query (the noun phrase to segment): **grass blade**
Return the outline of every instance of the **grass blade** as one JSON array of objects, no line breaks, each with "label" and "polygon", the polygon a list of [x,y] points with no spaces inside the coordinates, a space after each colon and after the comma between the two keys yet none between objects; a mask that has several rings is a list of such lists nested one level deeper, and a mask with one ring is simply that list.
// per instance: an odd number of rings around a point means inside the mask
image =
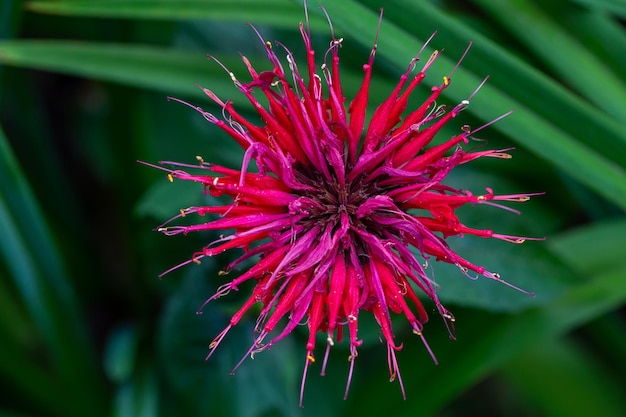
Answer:
[{"label": "grass blade", "polygon": [[57,2],[41,1],[34,1],[27,3],[27,9],[34,12],[67,16],[74,16],[140,19],[184,20],[208,19],[213,20],[246,22],[253,15],[255,24],[266,24],[278,27],[294,28],[294,23],[302,20],[304,15],[302,7],[283,0],[217,0],[189,0],[182,2],[175,0],[147,0],[139,1],[117,0],[98,0],[94,1],[61,1]]},{"label": "grass blade", "polygon": [[[578,91],[589,100],[617,120],[626,120],[626,107],[622,104],[626,102],[626,87],[621,79],[607,68],[604,63],[597,59],[593,53],[579,44],[575,39],[563,30],[549,17],[529,1],[525,0],[519,0],[508,2],[493,0],[473,0],[494,18],[502,22],[503,27],[519,40],[574,89]],[[528,31],[529,26],[534,29]]]},{"label": "grass blade", "polygon": [[20,295],[48,350],[53,367],[60,381],[70,393],[73,386],[77,389],[84,384],[90,384],[89,394],[75,400],[77,410],[90,410],[94,407],[104,410],[104,393],[87,339],[76,297],[69,283],[53,239],[46,226],[42,212],[31,191],[18,165],[4,136],[0,130],[0,228],[3,232],[3,239],[0,239],[0,253],[15,287]]}]

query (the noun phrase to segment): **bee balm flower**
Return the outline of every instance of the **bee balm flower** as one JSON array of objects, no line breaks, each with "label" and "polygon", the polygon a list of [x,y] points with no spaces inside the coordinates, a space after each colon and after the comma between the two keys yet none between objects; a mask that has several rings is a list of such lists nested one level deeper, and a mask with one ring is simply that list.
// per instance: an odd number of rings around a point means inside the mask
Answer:
[{"label": "bee balm flower", "polygon": [[[299,28],[306,48],[306,65],[301,69],[288,49],[263,40],[272,69],[259,73],[244,56],[243,60],[251,76],[244,82],[228,72],[236,87],[251,103],[263,123],[255,125],[237,112],[232,102],[223,101],[207,88],[205,94],[223,109],[224,120],[195,106],[205,119],[223,130],[244,149],[242,166],[236,169],[213,164],[200,159],[197,165],[164,162],[169,178],[201,183],[210,195],[231,197],[227,205],[186,208],[175,218],[192,215],[211,216],[210,221],[184,226],[164,225],[158,229],[167,235],[214,230],[232,231],[207,245],[181,266],[237,248],[244,253],[227,267],[229,271],[251,259],[258,259],[247,270],[221,286],[208,302],[239,288],[245,281],[254,283],[253,292],[210,346],[210,356],[230,330],[255,305],[260,305],[255,337],[245,357],[268,348],[290,334],[301,323],[306,323],[309,334],[304,351],[304,371],[301,390],[301,402],[307,370],[319,354],[317,333],[325,334],[326,348],[322,363],[323,375],[330,348],[345,336],[350,350],[346,396],[360,344],[358,325],[361,314],[372,314],[387,346],[391,379],[398,379],[404,397],[404,389],[395,354],[402,347],[394,338],[391,315],[403,315],[415,334],[424,340],[422,330],[428,316],[417,293],[428,296],[452,332],[454,317],[440,304],[434,284],[425,268],[429,259],[455,264],[463,274],[474,274],[503,282],[498,275],[452,251],[445,240],[451,236],[473,235],[521,243],[525,239],[472,228],[461,223],[454,211],[462,205],[486,204],[499,205],[496,201],[525,202],[531,194],[497,195],[490,190],[479,196],[444,184],[445,177],[455,167],[481,157],[510,158],[505,150],[465,151],[471,136],[491,123],[473,130],[464,125],[457,135],[437,145],[430,145],[439,130],[467,107],[473,95],[449,109],[435,102],[450,84],[454,68],[418,108],[406,110],[409,97],[439,55],[436,50],[417,71],[418,53],[387,99],[379,104],[368,121],[366,111],[376,45],[363,68],[365,74],[361,87],[346,109],[340,77],[338,51],[343,41],[334,36],[318,67],[307,23]],[[282,62],[276,49],[287,57]],[[412,246],[423,258],[416,259]],[[265,97],[263,105],[255,92]],[[257,170],[249,168],[254,160]]]}]

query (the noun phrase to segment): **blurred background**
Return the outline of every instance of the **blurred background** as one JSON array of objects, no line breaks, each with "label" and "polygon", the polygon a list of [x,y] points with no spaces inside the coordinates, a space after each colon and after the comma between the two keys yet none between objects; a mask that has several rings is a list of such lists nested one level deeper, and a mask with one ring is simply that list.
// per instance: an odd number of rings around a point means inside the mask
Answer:
[{"label": "blurred background", "polygon": [[[345,38],[341,50],[344,90],[349,99],[358,89],[364,64],[374,41],[380,7],[384,8],[371,91],[371,110],[386,97],[428,36],[438,32],[421,57],[427,58],[434,49],[446,49],[411,102],[416,106],[448,74],[471,40],[474,44],[439,104],[455,104],[467,97],[487,74],[491,78],[440,140],[456,133],[463,124],[477,127],[512,109],[515,113],[479,133],[486,149],[514,148],[512,160],[475,161],[453,172],[447,183],[481,193],[489,186],[498,194],[545,191],[545,195],[514,207],[523,211],[521,216],[486,206],[464,208],[460,218],[471,227],[494,228],[497,232],[547,238],[518,245],[468,238],[449,241],[464,258],[500,273],[505,280],[537,294],[533,298],[487,279],[471,280],[447,265],[433,264],[442,299],[457,318],[457,341],[452,341],[433,307],[425,333],[440,363],[437,367],[403,321],[396,322],[397,339],[405,345],[398,358],[408,398],[403,401],[397,382],[389,382],[385,351],[373,322],[361,324],[363,339],[348,400],[342,400],[348,369],[346,345],[334,346],[326,376],[310,368],[303,409],[297,408],[300,379],[305,357],[306,329],[298,329],[285,341],[245,362],[233,377],[228,374],[250,346],[255,317],[249,317],[232,331],[212,358],[205,362],[209,344],[240,305],[246,290],[212,302],[200,316],[195,312],[223,281],[217,272],[236,252],[157,276],[217,237],[212,234],[166,237],[152,230],[190,204],[209,204],[198,185],[167,181],[164,173],[137,163],[165,160],[195,163],[196,156],[235,168],[240,167],[241,148],[192,110],[165,98],[175,95],[218,115],[222,111],[204,97],[197,84],[215,91],[223,100],[232,99],[244,115],[252,110],[221,68],[205,56],[212,54],[243,80],[248,79],[239,54],[247,56],[259,71],[270,69],[263,45],[246,22],[252,22],[266,40],[283,42],[300,60],[304,54],[297,26],[304,16],[300,0],[96,0],[0,1],[0,393],[0,416],[246,416],[384,416],[392,410],[395,416],[622,416],[626,414],[626,343],[624,303],[626,299],[626,81],[626,4],[621,0],[519,0],[511,3],[494,0],[344,0],[324,2],[338,36]],[[329,28],[316,0],[308,1],[314,44],[320,58],[329,45]]]}]

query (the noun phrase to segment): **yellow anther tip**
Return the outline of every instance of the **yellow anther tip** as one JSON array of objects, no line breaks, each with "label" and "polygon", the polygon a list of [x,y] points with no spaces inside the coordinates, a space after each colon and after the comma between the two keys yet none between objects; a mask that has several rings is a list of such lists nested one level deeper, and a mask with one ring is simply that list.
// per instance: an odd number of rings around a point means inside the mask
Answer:
[{"label": "yellow anther tip", "polygon": [[173,182],[174,179],[172,174],[169,174],[167,175],[169,182]]},{"label": "yellow anther tip", "polygon": [[315,363],[315,358],[311,355],[307,355],[307,361],[308,359],[311,363]]}]

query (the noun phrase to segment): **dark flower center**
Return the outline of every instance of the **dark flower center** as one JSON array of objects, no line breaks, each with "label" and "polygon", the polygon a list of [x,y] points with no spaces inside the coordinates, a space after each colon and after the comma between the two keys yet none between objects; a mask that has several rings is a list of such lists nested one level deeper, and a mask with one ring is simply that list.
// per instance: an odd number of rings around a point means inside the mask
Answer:
[{"label": "dark flower center", "polygon": [[347,181],[342,185],[336,180],[329,181],[321,176],[318,176],[308,183],[317,189],[317,191],[303,192],[303,197],[307,197],[316,203],[315,207],[309,211],[310,215],[309,220],[321,220],[333,222],[338,222],[341,214],[343,213],[347,214],[350,220],[350,224],[355,225],[357,221],[356,216],[356,212],[361,205],[374,195],[374,186],[370,184],[364,184],[361,178],[353,181]]}]

